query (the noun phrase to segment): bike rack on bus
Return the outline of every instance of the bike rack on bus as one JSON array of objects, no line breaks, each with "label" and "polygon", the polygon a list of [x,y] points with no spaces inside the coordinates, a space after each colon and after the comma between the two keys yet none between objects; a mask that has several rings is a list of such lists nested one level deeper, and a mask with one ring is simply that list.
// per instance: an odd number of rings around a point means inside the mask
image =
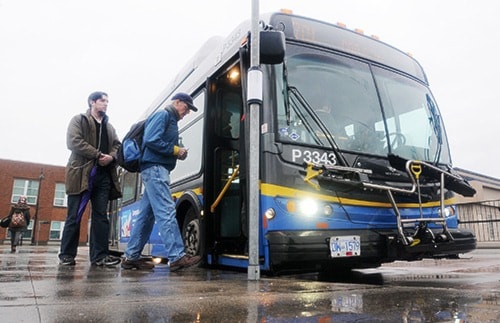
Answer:
[{"label": "bike rack on bus", "polygon": [[[385,190],[387,194],[396,215],[398,233],[398,237],[405,246],[414,246],[421,242],[415,238],[419,232],[420,229],[424,229],[431,234],[433,243],[435,241],[435,237],[433,231],[427,228],[427,223],[442,223],[443,229],[443,235],[440,237],[445,241],[447,237],[450,240],[455,240],[448,229],[446,221],[445,212],[444,196],[445,188],[445,179],[447,176],[457,180],[461,180],[461,178],[442,169],[422,161],[412,160],[407,160],[405,167],[406,171],[412,182],[412,188],[408,190],[398,188],[389,186],[370,183],[363,183],[364,186],[367,187]],[[422,172],[423,167],[427,168],[439,174],[440,180],[440,217],[436,218],[423,218],[419,177]],[[418,196],[420,212],[420,218],[414,219],[402,219],[397,205],[393,196],[393,192],[414,193],[416,192]],[[418,223],[417,229],[413,236],[406,236],[404,233],[404,225],[407,223]]]},{"label": "bike rack on bus", "polygon": [[[442,223],[443,231],[441,239],[446,240],[447,237],[450,241],[454,239],[447,226],[445,215],[444,193],[445,189],[445,178],[448,177],[461,182],[462,178],[435,166],[422,161],[412,160],[406,160],[405,169],[411,180],[412,185],[411,189],[406,189],[385,185],[375,184],[360,180],[362,186],[368,188],[381,190],[386,192],[396,216],[398,237],[401,242],[406,246],[413,246],[419,244],[420,240],[414,237],[423,229],[431,235],[435,243],[435,236],[431,229],[426,228],[428,223]],[[419,177],[424,167],[439,174],[440,180],[440,217],[436,218],[424,218],[423,216]],[[394,199],[393,192],[409,194],[417,193],[420,212],[420,218],[412,219],[402,219],[399,209]],[[304,180],[312,185],[311,179],[318,176],[323,173],[323,170],[358,173],[370,174],[372,171],[368,169],[363,169],[350,167],[331,165],[322,165],[308,164],[306,167],[306,176]],[[413,223],[417,224],[417,228],[413,236],[406,236],[404,232],[404,226],[409,223]],[[316,169],[319,171],[312,171]]]}]

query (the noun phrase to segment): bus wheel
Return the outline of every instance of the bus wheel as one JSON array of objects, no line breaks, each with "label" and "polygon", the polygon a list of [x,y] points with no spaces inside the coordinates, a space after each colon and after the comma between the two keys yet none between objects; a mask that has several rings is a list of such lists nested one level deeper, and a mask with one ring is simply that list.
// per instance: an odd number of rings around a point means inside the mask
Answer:
[{"label": "bus wheel", "polygon": [[187,212],[185,218],[183,226],[182,233],[183,238],[185,247],[185,252],[190,255],[202,255],[201,235],[200,224],[198,217],[194,209],[190,208]]}]

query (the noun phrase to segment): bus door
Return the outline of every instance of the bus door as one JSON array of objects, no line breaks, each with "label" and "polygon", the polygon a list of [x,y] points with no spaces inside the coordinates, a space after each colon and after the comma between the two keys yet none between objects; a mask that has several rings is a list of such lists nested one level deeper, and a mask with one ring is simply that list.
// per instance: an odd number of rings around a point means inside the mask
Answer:
[{"label": "bus door", "polygon": [[[210,114],[211,121],[207,121],[208,130],[207,134],[211,137],[205,142],[208,143],[205,176],[205,211],[210,217],[208,229],[210,238],[208,243],[213,246],[208,248],[219,255],[241,255],[245,252],[246,238],[245,229],[244,202],[242,184],[240,180],[240,155],[239,151],[240,125],[243,106],[241,87],[219,80],[212,89],[214,97],[209,101],[215,107]],[[226,79],[225,75],[221,79]]]}]

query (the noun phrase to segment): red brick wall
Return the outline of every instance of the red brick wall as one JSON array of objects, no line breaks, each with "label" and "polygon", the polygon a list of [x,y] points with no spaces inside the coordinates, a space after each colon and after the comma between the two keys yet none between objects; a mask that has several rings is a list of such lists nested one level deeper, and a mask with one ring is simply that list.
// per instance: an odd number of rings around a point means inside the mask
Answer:
[{"label": "red brick wall", "polygon": [[[0,159],[0,217],[7,216],[12,205],[11,201],[14,179],[21,179],[38,180],[42,171],[45,178],[41,181],[38,209],[37,222],[35,232],[35,243],[42,245],[47,244],[49,240],[50,225],[38,222],[65,221],[67,208],[63,207],[54,206],[55,187],[56,183],[65,183],[65,167],[16,161],[10,160]],[[80,236],[80,244],[84,244],[87,242],[88,228],[87,222],[89,218],[90,210],[90,204],[84,215],[81,227]],[[6,229],[0,227],[0,243],[7,238]],[[36,206],[32,205],[30,211],[32,222],[36,212]]]}]

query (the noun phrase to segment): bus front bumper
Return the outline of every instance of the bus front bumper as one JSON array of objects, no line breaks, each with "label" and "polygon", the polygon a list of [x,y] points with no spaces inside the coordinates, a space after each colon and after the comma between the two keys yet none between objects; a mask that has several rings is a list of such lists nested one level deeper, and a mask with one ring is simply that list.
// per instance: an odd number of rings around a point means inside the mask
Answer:
[{"label": "bus front bumper", "polygon": [[[298,231],[273,231],[266,234],[269,247],[271,266],[284,268],[291,267],[303,268],[308,267],[320,268],[325,264],[337,264],[344,267],[355,268],[364,268],[377,267],[383,263],[399,260],[411,261],[426,258],[436,258],[453,257],[463,253],[470,252],[476,248],[476,239],[472,231],[460,229],[448,229],[453,239],[420,239],[418,243],[408,244],[403,243],[397,236],[397,231],[389,229],[372,229],[370,230],[344,230]],[[330,238],[338,236],[360,236],[360,255],[345,257],[332,257],[330,250]],[[436,237],[441,235],[441,230],[432,230]]]}]

